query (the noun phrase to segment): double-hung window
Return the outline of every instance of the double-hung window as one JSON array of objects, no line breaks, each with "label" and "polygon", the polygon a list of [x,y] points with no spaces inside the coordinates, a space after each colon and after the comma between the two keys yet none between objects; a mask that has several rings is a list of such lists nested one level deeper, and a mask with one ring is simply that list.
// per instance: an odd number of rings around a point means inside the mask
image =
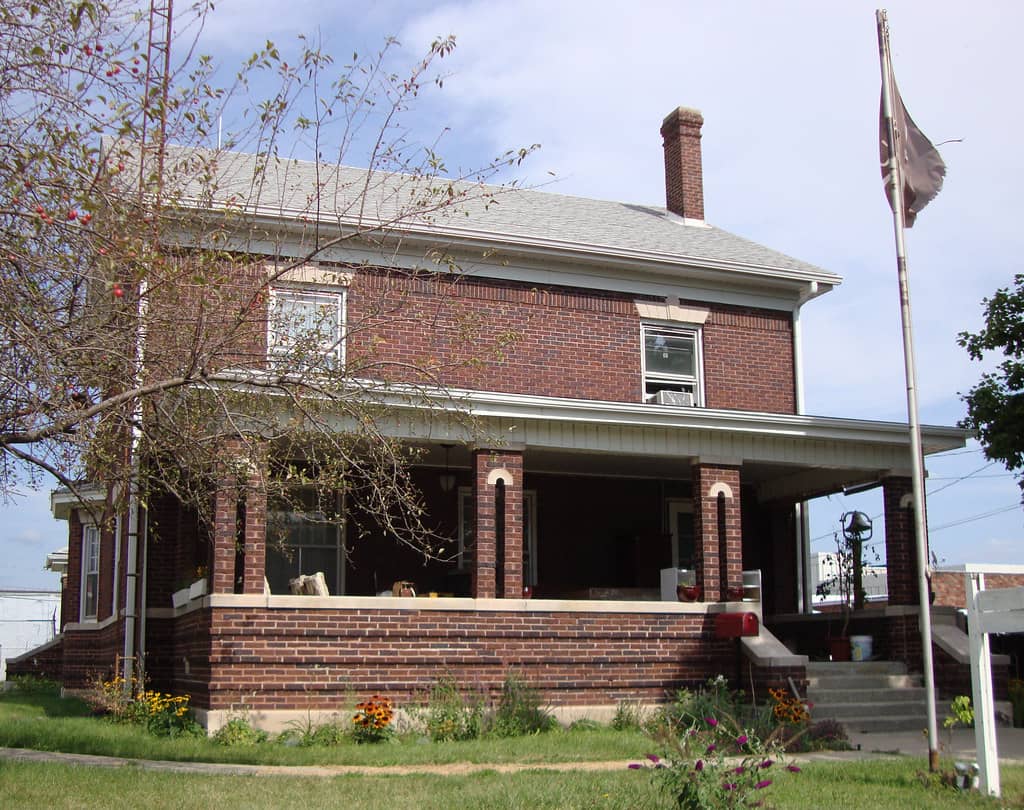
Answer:
[{"label": "double-hung window", "polygon": [[268,354],[271,361],[279,364],[307,368],[325,365],[329,367],[339,365],[344,359],[345,289],[317,289],[301,287],[273,287],[270,292],[268,315]]},{"label": "double-hung window", "polygon": [[84,525],[83,529],[82,542],[82,566],[81,621],[96,621],[98,611],[99,571],[100,543],[100,533],[98,527],[94,525]]},{"label": "double-hung window", "polygon": [[326,496],[327,503],[321,502],[321,497],[310,488],[293,493],[290,503],[272,502],[268,505],[268,542],[266,552],[266,577],[274,594],[288,594],[290,580],[303,574],[308,575],[322,572],[331,595],[344,593],[344,553],[343,530],[340,520],[340,502],[336,496]]},{"label": "double-hung window", "polygon": [[644,323],[642,327],[644,390],[645,401],[671,405],[701,405],[701,377],[700,330],[696,328],[671,325]]}]

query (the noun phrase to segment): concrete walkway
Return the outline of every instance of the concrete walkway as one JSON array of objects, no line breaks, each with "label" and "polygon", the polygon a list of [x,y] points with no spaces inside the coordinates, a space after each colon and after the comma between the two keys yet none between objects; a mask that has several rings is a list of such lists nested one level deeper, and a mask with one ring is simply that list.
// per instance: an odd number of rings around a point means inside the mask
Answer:
[{"label": "concrete walkway", "polygon": [[[927,734],[922,731],[914,732],[850,733],[850,739],[855,748],[859,745],[861,754],[869,755],[875,753],[897,753],[926,759],[928,752]],[[975,733],[973,729],[956,729],[951,734],[940,727],[938,736],[940,747],[940,756],[960,760],[976,761]],[[1024,728],[997,727],[997,752],[999,761],[1012,764],[1024,764]]]},{"label": "concrete walkway", "polygon": [[[389,766],[348,765],[290,766],[141,760],[117,757],[49,752],[11,748],[0,748],[0,759],[15,761],[51,762],[90,767],[127,767],[150,771],[203,773],[213,775],[328,777],[353,774],[364,775],[411,775],[415,774],[464,775],[486,771],[509,773],[527,770],[574,771],[603,771],[625,769],[630,761],[571,762],[518,764],[457,763]],[[791,758],[800,763],[852,761],[900,756],[927,758],[927,740],[922,733],[900,732],[896,733],[864,733],[851,735],[853,751],[827,751],[796,755]],[[940,732],[941,756],[958,760],[976,761],[973,730],[955,730],[951,736]],[[997,738],[999,759],[1002,763],[1024,765],[1024,729],[999,728]],[[634,762],[642,762],[644,756],[640,753]]]}]

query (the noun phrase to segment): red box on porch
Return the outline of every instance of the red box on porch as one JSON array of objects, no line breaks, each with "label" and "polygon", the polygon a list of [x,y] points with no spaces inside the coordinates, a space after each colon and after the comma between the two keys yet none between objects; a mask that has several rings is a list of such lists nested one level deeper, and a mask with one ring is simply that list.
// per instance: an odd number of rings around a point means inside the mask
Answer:
[{"label": "red box on porch", "polygon": [[717,639],[757,636],[759,632],[758,616],[752,612],[728,612],[717,614],[715,621],[715,635]]}]

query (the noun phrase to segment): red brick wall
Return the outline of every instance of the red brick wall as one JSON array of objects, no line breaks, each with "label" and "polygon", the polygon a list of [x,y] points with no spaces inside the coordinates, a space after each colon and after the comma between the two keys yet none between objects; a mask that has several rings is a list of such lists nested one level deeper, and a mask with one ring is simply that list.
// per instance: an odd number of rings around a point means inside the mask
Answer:
[{"label": "red brick wall", "polygon": [[83,688],[90,685],[98,676],[106,680],[116,673],[119,656],[123,654],[124,645],[123,620],[98,629],[66,631],[63,638],[63,647],[62,682],[65,687],[74,688]]},{"label": "red brick wall", "polygon": [[737,307],[713,306],[704,330],[704,372],[707,407],[780,413],[795,413],[795,399],[792,321],[790,313]]},{"label": "red brick wall", "polygon": [[[679,685],[694,685],[720,673],[733,678],[736,662],[733,642],[713,640],[713,621],[704,615],[413,611],[379,609],[325,610],[216,609],[193,612],[178,620],[174,631],[174,691],[191,693],[195,706],[223,710],[243,703],[252,708],[283,709],[312,707],[337,708],[356,697],[379,692],[400,701],[422,698],[437,676],[450,672],[461,684],[495,695],[508,671],[516,671],[541,692],[545,700],[558,705],[601,705],[624,699],[662,700]],[[211,634],[208,648],[204,639],[207,623]]]},{"label": "red brick wall", "polygon": [[[538,288],[523,284],[456,277],[415,276],[363,272],[355,278],[347,300],[351,339],[347,348],[349,363],[371,376],[408,379],[409,372],[375,362],[385,359],[433,369],[448,385],[502,392],[637,403],[642,397],[640,322],[633,296],[567,288]],[[791,318],[789,313],[713,304],[702,334],[707,407],[789,413],[795,412]]]},{"label": "red brick wall", "polygon": [[32,676],[60,681],[62,677],[63,663],[63,641],[58,639],[58,642],[41,651],[32,650],[17,659],[7,659],[6,670],[6,678],[9,680],[17,676]]},{"label": "red brick wall", "polygon": [[[417,381],[501,392],[637,403],[642,398],[640,323],[633,295],[563,287],[547,287],[461,275],[379,271],[346,267],[354,276],[348,291],[346,361],[351,375]],[[169,373],[188,357],[194,330],[181,328],[182,311],[201,315],[203,348],[195,362],[212,369],[225,364],[261,366],[266,336],[266,297],[257,291],[267,276],[262,258],[253,263],[214,263],[197,274],[207,284],[183,283],[156,295],[152,310],[159,334],[146,349],[149,363]],[[791,413],[795,410],[791,316],[789,312],[712,304],[702,335],[707,407]]]},{"label": "red brick wall", "polygon": [[81,604],[82,546],[82,525],[79,515],[79,511],[73,509],[70,513],[68,524],[68,575],[65,593],[62,599],[62,606],[67,605],[67,612],[62,611],[62,624],[80,621]]},{"label": "red brick wall", "polygon": [[[931,577],[931,587],[936,596],[934,603],[937,606],[947,606],[959,608],[966,608],[966,597],[963,573],[945,572],[934,572]],[[985,589],[992,589],[1018,587],[1024,586],[1024,575],[990,574],[985,574]]]},{"label": "red brick wall", "polygon": [[919,605],[918,567],[914,531],[914,509],[900,508],[900,502],[904,496],[912,491],[911,479],[903,477],[892,477],[883,481],[883,497],[885,524],[888,595],[888,603],[894,605]]}]

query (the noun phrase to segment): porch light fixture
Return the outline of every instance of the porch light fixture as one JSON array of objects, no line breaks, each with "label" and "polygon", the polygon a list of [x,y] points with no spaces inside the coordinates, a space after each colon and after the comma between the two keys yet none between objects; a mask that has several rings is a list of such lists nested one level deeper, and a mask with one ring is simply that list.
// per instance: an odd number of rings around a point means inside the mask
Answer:
[{"label": "porch light fixture", "polygon": [[454,474],[450,473],[449,466],[449,455],[450,451],[454,445],[449,443],[444,443],[440,445],[444,449],[445,455],[445,469],[444,473],[440,475],[439,480],[441,490],[446,493],[450,492],[454,489],[456,478]]}]

